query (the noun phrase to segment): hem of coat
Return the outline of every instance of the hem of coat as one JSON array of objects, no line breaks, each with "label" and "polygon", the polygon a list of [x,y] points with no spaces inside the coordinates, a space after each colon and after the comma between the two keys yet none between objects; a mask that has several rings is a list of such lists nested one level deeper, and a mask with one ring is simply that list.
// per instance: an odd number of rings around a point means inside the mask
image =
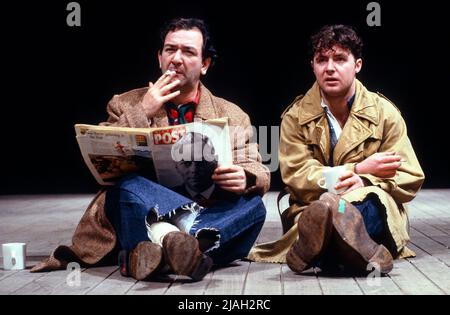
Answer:
[{"label": "hem of coat", "polygon": [[[386,214],[387,222],[388,229],[391,236],[394,241],[397,250],[397,254],[395,259],[400,258],[407,258],[416,256],[415,252],[408,248],[407,245],[409,241],[400,239],[396,239],[391,232],[397,228],[392,228],[389,216],[389,211],[387,211],[388,205],[383,202],[385,200],[379,196],[377,192],[373,190],[363,195],[359,198],[355,199],[350,198],[346,199],[344,194],[343,198],[352,203],[355,202],[362,202],[366,199],[369,194],[374,194],[378,199],[378,200],[383,207]],[[373,187],[378,189],[382,191],[386,194],[389,194],[383,190],[379,187],[375,186],[368,186]]]}]

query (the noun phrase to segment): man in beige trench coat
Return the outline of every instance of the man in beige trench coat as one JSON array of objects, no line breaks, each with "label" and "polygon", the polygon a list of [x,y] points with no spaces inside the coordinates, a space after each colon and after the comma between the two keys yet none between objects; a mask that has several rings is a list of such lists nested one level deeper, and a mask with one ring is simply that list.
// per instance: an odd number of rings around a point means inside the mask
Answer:
[{"label": "man in beige trench coat", "polygon": [[[406,126],[399,110],[382,95],[370,92],[355,77],[362,67],[362,42],[354,30],[347,26],[336,25],[324,27],[312,37],[312,67],[317,81],[304,96],[298,96],[282,116],[280,148],[280,164],[282,178],[290,194],[290,206],[282,215],[284,234],[280,240],[255,247],[248,256],[251,260],[277,263],[286,262],[293,271],[300,272],[312,266],[343,266],[352,271],[365,273],[377,267],[381,273],[388,273],[393,267],[392,258],[414,256],[413,252],[406,247],[409,240],[407,208],[405,204],[413,199],[423,183],[424,175],[408,138]],[[343,166],[345,170],[334,188],[342,192],[338,195],[328,192],[318,185],[324,171],[335,166]]]}]

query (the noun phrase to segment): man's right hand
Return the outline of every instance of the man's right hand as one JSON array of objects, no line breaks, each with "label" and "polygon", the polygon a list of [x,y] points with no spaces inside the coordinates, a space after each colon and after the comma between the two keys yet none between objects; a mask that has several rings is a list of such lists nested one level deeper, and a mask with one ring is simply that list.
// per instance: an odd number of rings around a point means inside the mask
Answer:
[{"label": "man's right hand", "polygon": [[401,166],[401,162],[403,162],[402,157],[398,155],[394,152],[380,152],[374,154],[363,161],[357,164],[355,168],[355,172],[362,175],[365,174],[369,174],[381,178],[391,178],[395,176],[397,169]]},{"label": "man's right hand", "polygon": [[179,79],[172,81],[177,72],[168,70],[153,84],[151,81],[149,84],[149,88],[143,99],[142,104],[147,118],[152,118],[156,113],[163,105],[165,103],[180,95],[180,91],[178,90],[170,92],[181,83]]}]

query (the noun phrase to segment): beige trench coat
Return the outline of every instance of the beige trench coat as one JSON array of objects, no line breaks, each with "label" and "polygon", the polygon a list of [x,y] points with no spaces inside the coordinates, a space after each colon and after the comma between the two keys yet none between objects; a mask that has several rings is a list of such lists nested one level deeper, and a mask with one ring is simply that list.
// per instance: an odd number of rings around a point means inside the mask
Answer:
[{"label": "beige trench coat", "polygon": [[[33,267],[31,271],[35,272],[64,269],[68,262],[78,262],[86,266],[108,264],[114,261],[117,257],[114,252],[117,239],[113,228],[107,218],[104,211],[105,191],[101,190],[88,207],[78,225],[72,240],[72,246],[60,246],[52,253],[50,257]],[[245,193],[263,195],[268,191],[270,183],[270,172],[261,162],[261,157],[258,152],[257,143],[251,141],[252,131],[249,116],[236,105],[221,98],[215,96],[202,84],[200,98],[194,117],[194,121],[200,121],[217,118],[228,117],[229,119],[231,141],[233,148],[234,163],[243,167],[247,176],[247,188]],[[158,127],[165,127],[169,125],[168,118],[164,108],[160,109],[149,121],[146,116],[142,104],[143,98],[149,88],[141,88],[119,95],[114,96],[107,106],[107,111],[109,115],[108,121],[101,124],[116,126],[141,128]]]},{"label": "beige trench coat", "polygon": [[[348,169],[354,171],[355,164],[377,152],[395,151],[406,160],[398,170],[395,178],[383,179],[368,175],[360,175],[369,185],[342,196],[349,202],[363,201],[368,194],[375,194],[386,210],[388,227],[396,248],[395,257],[406,257],[415,254],[406,247],[409,240],[407,208],[405,204],[413,199],[424,181],[424,174],[420,166],[408,137],[405,123],[398,109],[382,95],[370,92],[357,80],[355,98],[350,114],[334,151],[333,161],[335,165],[343,165]],[[284,113],[281,128],[280,151],[280,160],[281,174],[290,194],[290,206],[282,216],[285,233],[280,240],[256,246],[248,256],[250,260],[283,263],[288,250],[297,238],[297,227],[296,222],[303,209],[313,201],[318,199],[325,191],[316,185],[321,176],[321,170],[328,164],[330,153],[330,134],[326,115],[320,104],[321,98],[319,86],[316,82],[305,96],[298,97]]]}]

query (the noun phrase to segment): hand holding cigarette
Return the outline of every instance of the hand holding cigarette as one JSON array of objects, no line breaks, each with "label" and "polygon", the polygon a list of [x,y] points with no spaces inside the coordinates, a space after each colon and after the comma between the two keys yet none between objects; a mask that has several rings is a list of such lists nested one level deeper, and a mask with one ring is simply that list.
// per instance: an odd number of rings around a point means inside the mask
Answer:
[{"label": "hand holding cigarette", "polygon": [[151,81],[149,84],[149,88],[146,94],[144,95],[142,103],[143,108],[146,115],[149,118],[153,117],[154,115],[163,105],[165,103],[180,95],[180,90],[177,90],[181,80],[174,79],[176,75],[175,71],[168,70],[153,84]]}]

